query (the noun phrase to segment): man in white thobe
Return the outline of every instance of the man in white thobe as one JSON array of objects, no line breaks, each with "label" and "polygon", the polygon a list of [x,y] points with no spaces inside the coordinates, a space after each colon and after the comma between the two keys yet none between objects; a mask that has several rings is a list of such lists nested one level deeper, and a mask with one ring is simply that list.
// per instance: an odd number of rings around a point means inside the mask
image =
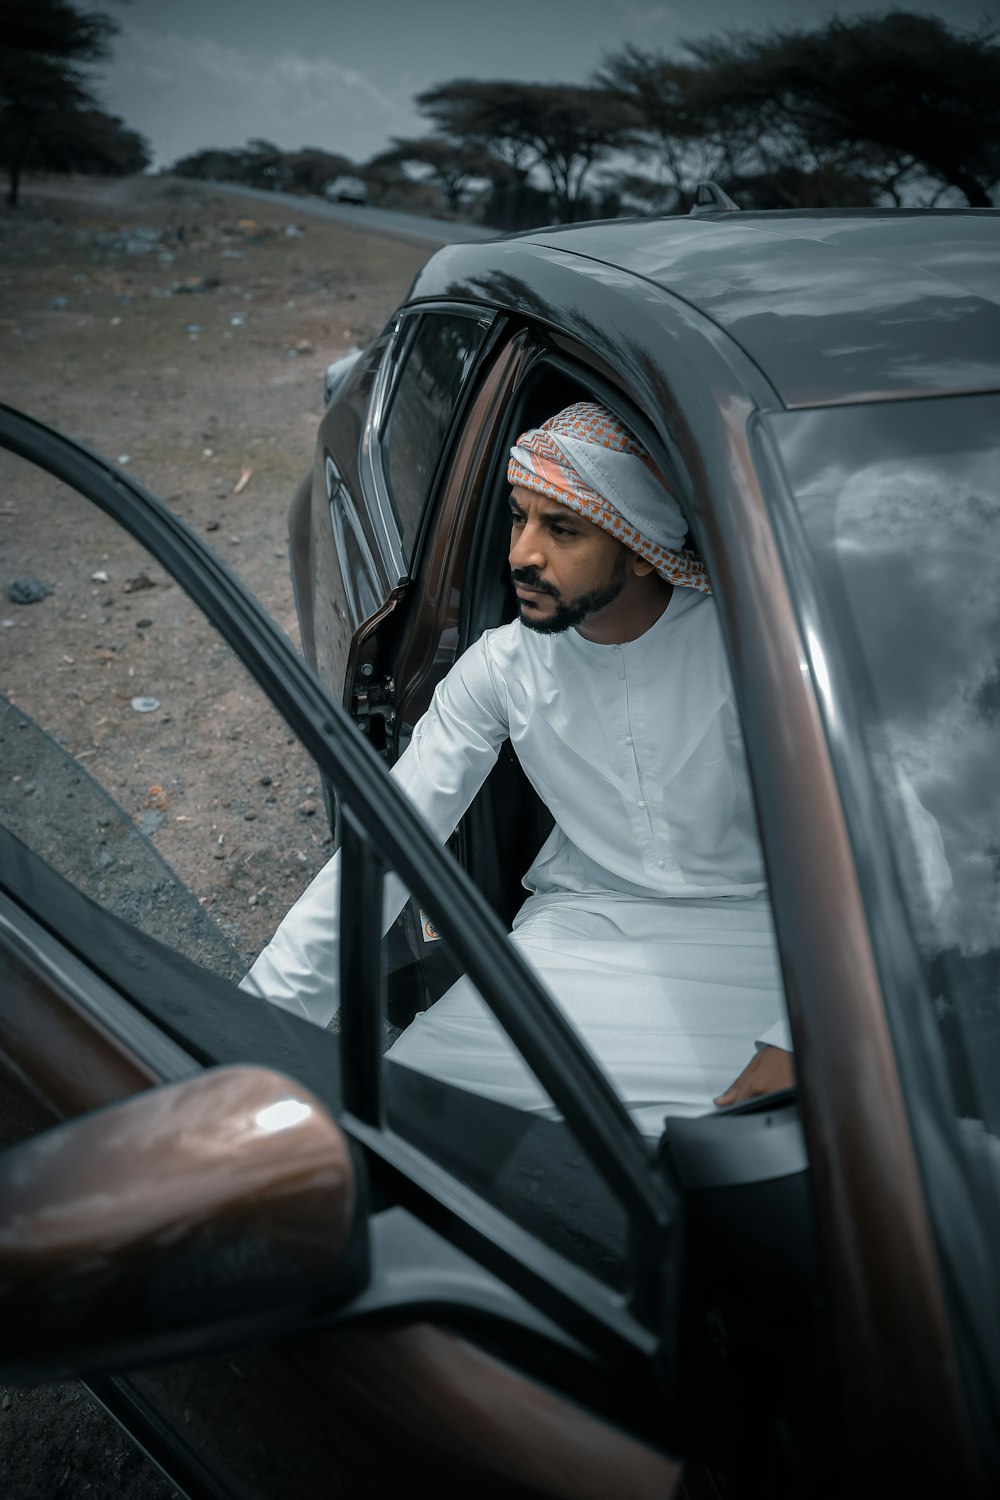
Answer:
[{"label": "man in white thobe", "polygon": [[[717,615],[703,567],[682,545],[687,529],[680,510],[638,442],[605,408],[582,401],[521,436],[511,452],[511,575],[519,602],[519,619],[486,633],[455,662],[391,773],[441,841],[449,838],[509,739],[527,776],[556,824],[523,880],[529,894],[510,934],[608,1074],[641,1131],[656,1136],[666,1114],[695,1114],[791,1084],[793,1072],[776,949],[738,717]],[[462,979],[406,1030],[390,1050],[392,1060],[519,1107],[549,1113],[547,1101],[468,980]],[[246,989],[324,1025],[337,1013],[339,856],[335,856],[295,905],[242,983]]]}]

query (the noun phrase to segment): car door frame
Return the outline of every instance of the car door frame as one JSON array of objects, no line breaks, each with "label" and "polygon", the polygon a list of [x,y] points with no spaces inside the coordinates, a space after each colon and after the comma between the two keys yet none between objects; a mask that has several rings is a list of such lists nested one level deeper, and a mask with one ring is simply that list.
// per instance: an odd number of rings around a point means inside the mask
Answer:
[{"label": "car door frame", "polygon": [[[343,885],[345,927],[355,938],[341,945],[344,993],[361,995],[379,984],[377,901],[364,901],[377,891],[386,864],[398,870],[416,894],[441,911],[443,930],[608,1185],[628,1210],[638,1240],[636,1286],[630,1299],[614,1294],[545,1246],[383,1126],[376,1077],[381,1038],[360,1005],[345,1008],[343,1129],[385,1182],[392,1182],[407,1213],[425,1222],[440,1244],[445,1270],[386,1286],[383,1297],[369,1296],[361,1315],[374,1318],[448,1304],[453,1322],[464,1302],[446,1294],[459,1255],[465,1267],[465,1302],[495,1327],[520,1325],[518,1362],[572,1397],[655,1446],[663,1442],[661,1401],[669,1384],[671,1343],[659,1323],[670,1283],[662,1262],[677,1230],[674,1197],[604,1076],[532,974],[524,968],[487,905],[430,837],[404,798],[387,792],[383,770],[313,672],[221,559],[159,500],[109,462],[8,407],[0,406],[0,445],[42,468],[108,513],[147,549],[197,604],[247,667],[309,752],[347,795],[342,815],[344,845],[357,852],[359,879]],[[138,1033],[133,1032],[128,1049],[151,1070]],[[346,1065],[353,1035],[357,1067]],[[623,1391],[641,1394],[630,1406]]]},{"label": "car door frame", "polygon": [[[323,565],[337,569],[348,609],[349,642],[342,681],[328,683],[362,731],[372,734],[372,742],[383,754],[396,729],[396,685],[391,676],[379,670],[377,636],[395,628],[407,614],[425,527],[417,525],[408,556],[389,491],[385,457],[385,430],[413,342],[428,317],[461,315],[482,329],[482,339],[470,358],[429,485],[424,514],[430,511],[457,432],[495,338],[496,309],[436,298],[417,309],[400,308],[374,347],[379,353],[373,365],[362,356],[356,373],[336,393],[321,423],[312,471],[293,503],[290,520],[293,554],[308,554],[307,572],[292,567],[303,637],[310,659],[317,664],[315,580],[317,533],[321,552],[326,551],[326,527],[331,534],[332,549]],[[362,380],[356,448],[348,453],[327,431],[339,400],[359,404],[352,384]],[[324,781],[324,792],[332,825],[335,799]]]}]

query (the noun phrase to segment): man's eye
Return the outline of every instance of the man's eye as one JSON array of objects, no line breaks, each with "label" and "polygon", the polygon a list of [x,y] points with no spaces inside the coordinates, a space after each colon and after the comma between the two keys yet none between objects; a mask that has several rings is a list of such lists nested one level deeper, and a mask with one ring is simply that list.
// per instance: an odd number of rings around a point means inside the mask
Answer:
[{"label": "man's eye", "polygon": [[511,521],[513,525],[518,525],[523,524],[525,518],[521,514],[511,511]]},{"label": "man's eye", "polygon": [[577,534],[573,528],[565,527],[556,524],[550,527],[551,533],[556,536],[565,537],[572,537]]}]

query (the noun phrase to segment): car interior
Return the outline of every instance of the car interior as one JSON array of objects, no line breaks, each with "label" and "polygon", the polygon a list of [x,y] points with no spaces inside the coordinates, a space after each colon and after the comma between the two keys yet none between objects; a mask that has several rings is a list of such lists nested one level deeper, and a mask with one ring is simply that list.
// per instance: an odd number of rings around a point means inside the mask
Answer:
[{"label": "car interior", "polygon": [[[597,400],[609,406],[634,429],[646,425],[620,392],[589,374],[585,380],[558,356],[543,356],[528,370],[495,437],[490,493],[482,497],[472,546],[467,587],[463,593],[458,649],[461,653],[486,630],[514,620],[518,607],[508,571],[509,514],[507,506],[506,453],[520,434],[576,401]],[[460,826],[451,844],[454,852],[507,928],[527,896],[521,879],[553,827],[551,815],[532,788],[509,744],[503,746],[496,766]],[[411,919],[406,939],[397,931],[389,995],[389,1011],[394,1035],[420,1010],[435,1002],[460,975],[441,953],[429,953]],[[419,954],[417,972],[406,961]]]}]

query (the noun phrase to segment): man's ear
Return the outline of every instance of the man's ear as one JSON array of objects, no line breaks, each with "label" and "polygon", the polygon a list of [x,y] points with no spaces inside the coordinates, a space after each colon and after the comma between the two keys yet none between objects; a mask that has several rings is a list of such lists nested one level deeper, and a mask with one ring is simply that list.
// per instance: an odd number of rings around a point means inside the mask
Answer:
[{"label": "man's ear", "polygon": [[639,577],[648,576],[651,572],[655,571],[653,564],[648,561],[639,554],[633,551],[631,561],[631,569],[635,575]]}]

